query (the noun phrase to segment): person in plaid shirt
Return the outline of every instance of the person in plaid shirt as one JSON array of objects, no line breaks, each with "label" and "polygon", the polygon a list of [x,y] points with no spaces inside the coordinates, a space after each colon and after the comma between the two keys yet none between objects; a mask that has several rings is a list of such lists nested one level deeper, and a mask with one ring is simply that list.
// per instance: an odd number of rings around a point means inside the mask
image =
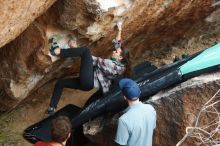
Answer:
[{"label": "person in plaid shirt", "polygon": [[112,57],[109,59],[105,59],[97,57],[91,55],[90,49],[77,47],[77,43],[75,39],[71,39],[67,44],[71,47],[68,49],[60,49],[57,43],[52,41],[52,43],[50,51],[51,55],[58,56],[62,58],[75,57],[81,57],[80,76],[77,78],[59,79],[56,83],[50,103],[47,111],[49,115],[54,113],[61,96],[63,88],[68,88],[79,89],[85,91],[91,90],[95,87],[100,89],[90,97],[93,100],[100,97],[109,91],[111,84],[111,80],[115,78],[115,77],[124,73],[127,67],[129,60],[129,55],[126,51],[121,48],[121,24],[117,23],[118,31],[117,37],[113,41],[114,48],[112,52]]}]

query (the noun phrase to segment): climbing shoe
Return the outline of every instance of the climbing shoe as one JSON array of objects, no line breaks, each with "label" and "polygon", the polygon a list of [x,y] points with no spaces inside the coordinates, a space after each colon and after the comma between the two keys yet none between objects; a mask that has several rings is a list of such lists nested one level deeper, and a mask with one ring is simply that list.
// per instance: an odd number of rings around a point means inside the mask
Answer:
[{"label": "climbing shoe", "polygon": [[59,47],[55,39],[55,37],[54,39],[53,37],[49,39],[49,41],[51,44],[50,50],[49,50],[51,55],[56,56],[57,56],[55,52],[55,49],[58,48],[59,48]]},{"label": "climbing shoe", "polygon": [[51,46],[50,50],[49,50],[51,55],[56,56],[57,56],[55,52],[55,49],[60,47],[58,45],[57,43],[55,43],[51,44]]},{"label": "climbing shoe", "polygon": [[56,114],[55,113],[55,108],[51,107],[48,107],[47,112],[47,114],[52,115]]}]

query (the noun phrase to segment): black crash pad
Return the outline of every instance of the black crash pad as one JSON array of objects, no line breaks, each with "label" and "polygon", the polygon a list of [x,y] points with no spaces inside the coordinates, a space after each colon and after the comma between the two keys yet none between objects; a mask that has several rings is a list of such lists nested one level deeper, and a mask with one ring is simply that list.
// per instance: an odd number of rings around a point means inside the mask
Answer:
[{"label": "black crash pad", "polygon": [[133,70],[133,76],[138,77],[143,75],[147,73],[150,73],[157,69],[157,67],[149,62],[150,61],[145,61],[135,66]]},{"label": "black crash pad", "polygon": [[69,104],[69,105],[66,106],[58,111],[52,116],[50,116],[37,123],[32,125],[26,129],[24,130],[23,137],[27,140],[32,143],[36,143],[38,141],[50,141],[51,139],[50,130],[51,132],[51,120],[60,115],[66,116],[70,118],[70,120],[74,118],[81,110],[82,109],[74,105]]}]

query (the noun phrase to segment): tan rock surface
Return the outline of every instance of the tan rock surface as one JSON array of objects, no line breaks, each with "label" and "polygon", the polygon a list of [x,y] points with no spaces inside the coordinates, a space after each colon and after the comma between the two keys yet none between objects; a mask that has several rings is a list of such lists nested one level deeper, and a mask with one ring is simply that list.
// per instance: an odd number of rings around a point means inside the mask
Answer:
[{"label": "tan rock surface", "polygon": [[0,3],[0,15],[1,19],[0,30],[0,48],[14,39],[22,33],[33,21],[47,10],[55,1],[56,0],[18,0],[20,1],[14,0],[1,0]]}]

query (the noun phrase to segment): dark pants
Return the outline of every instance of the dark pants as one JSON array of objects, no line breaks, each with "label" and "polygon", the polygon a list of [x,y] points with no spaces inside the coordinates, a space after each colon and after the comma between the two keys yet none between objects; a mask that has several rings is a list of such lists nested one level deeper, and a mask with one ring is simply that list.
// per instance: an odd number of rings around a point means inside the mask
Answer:
[{"label": "dark pants", "polygon": [[59,79],[56,83],[50,103],[50,107],[52,107],[56,108],[61,96],[63,89],[63,88],[67,88],[78,89],[85,91],[91,90],[94,86],[94,79],[93,66],[93,62],[91,54],[90,49],[86,48],[71,48],[69,49],[61,49],[60,57],[62,58],[75,57],[81,57],[80,76],[81,77],[75,78]]}]

